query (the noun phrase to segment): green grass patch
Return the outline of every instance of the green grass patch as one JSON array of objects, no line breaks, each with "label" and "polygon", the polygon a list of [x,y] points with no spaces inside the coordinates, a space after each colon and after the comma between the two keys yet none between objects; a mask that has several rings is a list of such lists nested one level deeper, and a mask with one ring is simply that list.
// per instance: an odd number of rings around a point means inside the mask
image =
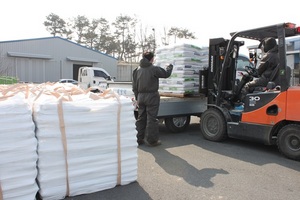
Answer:
[{"label": "green grass patch", "polygon": [[0,84],[13,84],[18,82],[17,78],[15,77],[4,76],[0,76]]}]

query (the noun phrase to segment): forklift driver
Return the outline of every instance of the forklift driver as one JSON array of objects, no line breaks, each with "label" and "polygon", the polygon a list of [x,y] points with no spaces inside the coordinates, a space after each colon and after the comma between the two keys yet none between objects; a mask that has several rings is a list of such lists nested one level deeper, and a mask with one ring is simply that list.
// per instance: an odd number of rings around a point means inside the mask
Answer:
[{"label": "forklift driver", "polygon": [[276,40],[273,38],[267,38],[263,40],[261,44],[261,48],[264,52],[265,53],[262,58],[260,64],[257,69],[257,79],[251,81],[246,84],[242,92],[245,94],[241,96],[243,96],[254,91],[256,87],[266,87],[274,70],[277,66],[279,62],[278,47]]}]

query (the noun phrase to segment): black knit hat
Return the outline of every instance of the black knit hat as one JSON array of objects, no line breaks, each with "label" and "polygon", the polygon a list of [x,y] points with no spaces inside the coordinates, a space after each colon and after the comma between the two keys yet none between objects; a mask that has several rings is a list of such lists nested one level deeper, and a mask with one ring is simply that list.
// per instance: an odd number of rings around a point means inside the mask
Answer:
[{"label": "black knit hat", "polygon": [[274,38],[270,37],[271,38],[266,38],[264,41],[263,45],[264,47],[264,52],[267,52],[276,46],[277,44],[276,40]]},{"label": "black knit hat", "polygon": [[154,53],[152,52],[145,52],[143,55],[143,57],[149,60],[150,62],[151,60],[154,56]]}]

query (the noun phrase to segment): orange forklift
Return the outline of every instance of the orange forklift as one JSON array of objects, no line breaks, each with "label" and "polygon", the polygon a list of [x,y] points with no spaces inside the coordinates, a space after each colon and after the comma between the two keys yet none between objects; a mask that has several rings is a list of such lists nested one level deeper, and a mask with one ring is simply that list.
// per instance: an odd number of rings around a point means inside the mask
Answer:
[{"label": "orange forklift", "polygon": [[[298,35],[300,34],[300,27],[296,27],[294,23],[281,23],[279,24],[253,29],[231,33],[231,39],[227,40],[223,38],[210,39],[209,50],[209,68],[200,71],[200,83],[199,92],[207,97],[207,109],[201,114],[200,121],[200,126],[203,137],[208,140],[218,142],[225,140],[227,138],[233,138],[262,143],[268,145],[277,145],[280,152],[289,159],[300,160],[300,86],[290,86],[291,70],[287,65],[286,52],[286,38]],[[252,80],[256,70],[255,67],[245,66],[246,72],[240,82],[236,77],[236,63],[239,53],[240,47],[244,45],[246,40],[251,41],[256,41],[259,45],[268,37],[276,38],[278,46],[279,62],[277,66],[273,71],[272,75],[268,83],[265,87],[258,87],[251,93],[246,94],[241,100],[241,92],[246,83]],[[256,57],[252,54],[248,55],[256,61]]]}]

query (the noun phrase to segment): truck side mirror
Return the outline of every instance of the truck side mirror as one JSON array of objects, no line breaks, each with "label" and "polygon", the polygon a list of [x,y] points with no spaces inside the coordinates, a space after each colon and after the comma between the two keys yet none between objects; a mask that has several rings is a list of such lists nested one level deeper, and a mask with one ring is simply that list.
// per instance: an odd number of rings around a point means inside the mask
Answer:
[{"label": "truck side mirror", "polygon": [[112,81],[112,80],[116,79],[116,77],[108,76],[107,76],[106,80]]}]

